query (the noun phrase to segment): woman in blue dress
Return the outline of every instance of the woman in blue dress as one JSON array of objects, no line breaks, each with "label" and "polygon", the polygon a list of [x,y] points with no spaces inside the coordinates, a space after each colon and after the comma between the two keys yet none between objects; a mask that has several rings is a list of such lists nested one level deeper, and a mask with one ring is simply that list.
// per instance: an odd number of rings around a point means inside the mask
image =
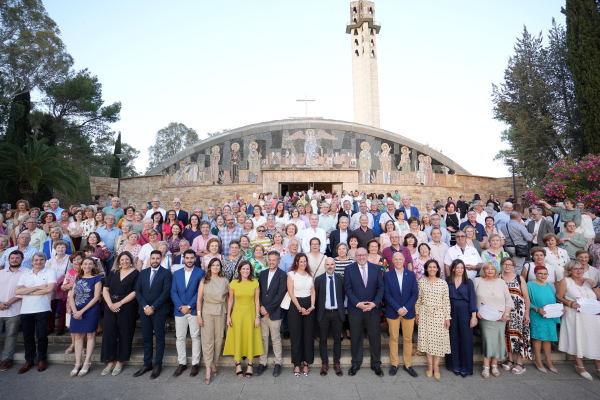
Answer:
[{"label": "woman in blue dress", "polygon": [[[70,293],[69,299],[71,308],[72,315],[70,327],[70,333],[75,335],[75,353],[76,361],[74,369],[70,373],[71,378],[77,375],[80,377],[85,376],[89,371],[91,364],[91,358],[94,352],[96,331],[98,328],[99,314],[100,308],[99,304],[102,288],[102,279],[99,273],[97,265],[94,259],[90,257],[86,257],[82,263],[81,269],[77,275],[73,289]],[[81,362],[84,340],[87,333],[87,349],[85,362],[82,369]]]},{"label": "woman in blue dress", "polygon": [[473,328],[477,323],[477,309],[475,292],[473,282],[467,277],[465,265],[462,260],[458,259],[451,264],[451,271],[448,280],[448,284],[451,309],[451,318],[449,330],[450,339],[451,353],[446,355],[446,368],[453,371],[457,376],[460,375],[464,378],[468,375],[473,375]]},{"label": "woman in blue dress", "polygon": [[543,348],[547,368],[554,373],[558,373],[557,369],[553,366],[551,359],[551,342],[558,342],[557,326],[560,322],[560,318],[544,318],[546,312],[543,307],[549,304],[554,304],[557,302],[555,292],[551,284],[546,281],[548,277],[548,269],[544,266],[535,266],[534,273],[536,279],[527,283],[527,285],[530,301],[530,332],[535,358],[535,364],[538,370],[543,373],[548,373],[542,364],[541,353],[541,349]]}]

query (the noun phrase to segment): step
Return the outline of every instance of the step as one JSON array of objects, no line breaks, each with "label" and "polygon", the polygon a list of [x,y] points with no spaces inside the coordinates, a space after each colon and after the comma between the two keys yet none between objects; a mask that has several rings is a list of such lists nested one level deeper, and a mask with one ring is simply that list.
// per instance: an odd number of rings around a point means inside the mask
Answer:
[{"label": "step", "polygon": [[[62,364],[73,364],[76,357],[72,354],[68,355],[64,354],[66,346],[53,345],[48,347],[48,359],[49,363]],[[172,347],[166,347],[163,362],[163,366],[178,366],[178,361],[176,348]],[[133,347],[131,357],[127,364],[136,365],[143,365],[143,347]],[[351,366],[351,351],[348,349],[342,349],[340,364],[344,366]],[[389,347],[382,345],[381,352],[381,359],[383,366],[390,366]],[[569,361],[566,354],[558,352],[552,352],[552,359],[553,363],[563,363]],[[292,367],[291,357],[291,353],[290,349],[283,349],[283,355],[282,366],[287,367]],[[232,356],[221,356],[218,366],[233,367],[235,363]],[[427,358],[424,356],[412,356],[412,365],[419,366],[427,366]],[[17,362],[25,361],[24,349],[19,345],[13,359]],[[101,348],[97,344],[92,359],[93,364],[100,365],[100,354]],[[474,363],[481,363],[483,360],[480,354],[480,347],[474,347]],[[370,367],[370,359],[368,350],[364,349],[363,354],[364,358],[362,367]],[[315,345],[315,359],[314,364],[320,364],[319,348]],[[402,346],[400,343],[399,348],[399,364],[404,365],[402,353]],[[269,353],[268,363],[273,366],[274,362],[272,349],[270,348]],[[187,364],[191,366],[191,351],[188,350]],[[330,358],[330,363],[333,364],[332,355],[332,348],[328,346]],[[445,358],[441,357],[441,364],[445,364]],[[526,365],[534,362],[525,360]],[[200,366],[204,366],[203,359]],[[254,361],[258,363],[258,358]]]}]

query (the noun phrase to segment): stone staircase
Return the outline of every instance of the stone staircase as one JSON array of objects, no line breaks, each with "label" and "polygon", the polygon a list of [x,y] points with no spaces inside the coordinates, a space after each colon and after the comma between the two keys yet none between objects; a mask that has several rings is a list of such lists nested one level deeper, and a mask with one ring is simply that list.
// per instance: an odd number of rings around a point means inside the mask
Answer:
[{"label": "stone staircase", "polygon": [[[63,364],[71,364],[75,362],[74,354],[65,355],[65,351],[72,341],[70,335],[67,330],[63,336],[57,336],[55,332],[49,336],[48,361],[52,363]],[[166,347],[163,362],[164,366],[178,366],[175,331],[166,331]],[[133,347],[130,361],[126,364],[137,365],[143,365],[143,340],[139,319],[133,341]],[[390,365],[389,348],[389,337],[387,332],[382,332],[381,349],[381,360],[384,367]],[[351,366],[351,351],[350,340],[343,338],[342,343],[342,354],[340,362],[342,366]],[[282,343],[283,349],[283,367],[292,367],[291,356],[291,341],[283,339]],[[25,360],[22,331],[18,333],[17,350],[13,358],[17,363]],[[365,332],[363,344],[363,367],[370,367],[369,343]],[[95,364],[100,364],[100,351],[103,338],[101,334],[96,337],[96,347],[91,361]],[[474,363],[482,363],[482,358],[480,354],[480,337],[474,337]],[[566,362],[568,359],[566,354],[559,352],[553,351],[552,356],[553,362],[558,363]],[[427,366],[426,355],[412,357],[412,365]],[[234,361],[232,356],[222,356],[218,365],[233,367]],[[319,339],[315,338],[315,365],[320,364],[319,345]],[[331,365],[333,362],[333,339],[328,337],[328,351]],[[187,344],[188,365],[191,365],[191,340],[188,333]],[[402,353],[402,339],[400,336],[399,345],[399,358],[400,366],[404,364]],[[272,348],[269,347],[269,364],[274,365]],[[0,334],[0,350],[4,344],[4,334]],[[413,338],[413,343],[416,348],[417,332],[415,331]],[[174,327],[174,320],[170,319],[170,326]],[[533,362],[524,360],[527,364]],[[200,366],[204,366],[203,359]],[[441,363],[445,362],[443,357]]]}]

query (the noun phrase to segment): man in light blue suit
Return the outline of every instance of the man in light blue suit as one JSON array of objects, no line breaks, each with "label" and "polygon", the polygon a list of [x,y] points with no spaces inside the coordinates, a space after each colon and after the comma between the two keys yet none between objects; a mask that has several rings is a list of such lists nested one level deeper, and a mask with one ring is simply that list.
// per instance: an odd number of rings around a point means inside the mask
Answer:
[{"label": "man in light blue suit", "polygon": [[192,368],[190,376],[196,376],[199,370],[200,354],[201,350],[200,333],[200,327],[197,320],[197,309],[196,311],[198,289],[201,281],[205,275],[205,271],[199,268],[195,267],[196,255],[193,250],[189,249],[183,253],[184,268],[176,271],[173,275],[171,291],[171,297],[175,307],[176,343],[179,365],[173,376],[179,376],[187,367],[186,342],[187,331],[189,327],[192,344]]},{"label": "man in light blue suit", "polygon": [[391,368],[388,373],[392,376],[396,375],[398,368],[398,341],[400,324],[402,324],[404,365],[403,369],[413,377],[419,376],[412,367],[412,337],[414,329],[415,315],[415,304],[418,298],[418,287],[416,278],[413,272],[404,268],[404,256],[399,252],[395,252],[392,260],[395,268],[389,271],[384,274],[385,296],[386,301],[385,312],[389,328],[390,342],[389,340]]}]

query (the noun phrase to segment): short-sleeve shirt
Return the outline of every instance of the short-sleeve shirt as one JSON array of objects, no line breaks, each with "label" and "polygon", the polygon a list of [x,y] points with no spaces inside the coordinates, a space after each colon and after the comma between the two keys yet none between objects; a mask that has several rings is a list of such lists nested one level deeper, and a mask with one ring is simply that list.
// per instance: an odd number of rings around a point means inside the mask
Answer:
[{"label": "short-sleeve shirt", "polygon": [[[53,291],[44,295],[27,295],[23,296],[21,307],[21,314],[31,314],[50,311]],[[45,267],[43,270],[35,274],[33,269],[27,272],[20,277],[18,284],[18,286],[23,286],[27,288],[55,283],[57,282],[55,271]]]}]

